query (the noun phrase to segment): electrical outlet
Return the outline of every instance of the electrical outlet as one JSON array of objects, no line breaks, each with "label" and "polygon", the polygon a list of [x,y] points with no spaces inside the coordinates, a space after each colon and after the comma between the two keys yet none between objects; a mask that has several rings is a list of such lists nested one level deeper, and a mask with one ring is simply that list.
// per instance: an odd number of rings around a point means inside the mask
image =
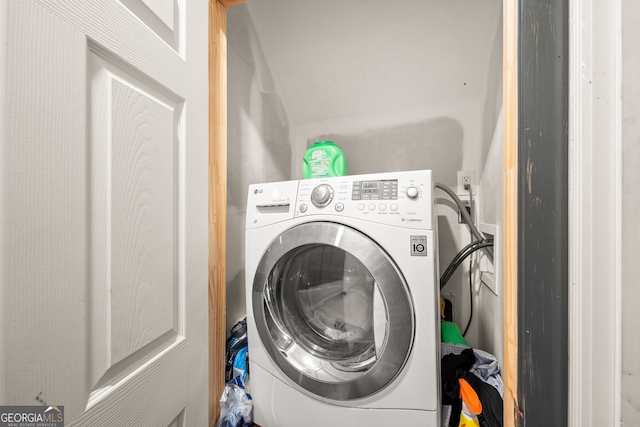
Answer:
[{"label": "electrical outlet", "polygon": [[[468,200],[462,200],[462,202],[465,207],[465,208],[473,220],[474,218],[474,208],[473,203]],[[460,223],[464,223],[463,217],[461,212],[459,208],[458,213],[458,222]]]},{"label": "electrical outlet", "polygon": [[475,177],[475,171],[471,170],[471,171],[457,171],[458,190],[458,194],[469,194],[469,190],[475,195],[475,184],[476,186]]}]

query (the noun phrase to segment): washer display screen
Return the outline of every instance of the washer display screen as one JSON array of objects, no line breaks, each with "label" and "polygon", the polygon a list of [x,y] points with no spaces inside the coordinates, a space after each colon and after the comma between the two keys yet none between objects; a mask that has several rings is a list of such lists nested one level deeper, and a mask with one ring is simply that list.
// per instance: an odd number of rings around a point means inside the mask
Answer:
[{"label": "washer display screen", "polygon": [[354,181],[352,191],[352,200],[397,200],[398,196],[398,180],[372,180],[370,181]]}]

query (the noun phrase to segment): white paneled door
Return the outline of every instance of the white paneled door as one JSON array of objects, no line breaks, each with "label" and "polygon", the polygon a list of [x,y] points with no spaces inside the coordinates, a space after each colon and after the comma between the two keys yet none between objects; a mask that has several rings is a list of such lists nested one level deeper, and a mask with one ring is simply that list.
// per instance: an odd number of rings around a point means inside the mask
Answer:
[{"label": "white paneled door", "polygon": [[133,426],[137,427],[206,426],[208,414],[207,250],[208,72],[207,68],[208,8],[207,0],[1,0],[0,11],[0,405],[64,405],[65,426]]}]

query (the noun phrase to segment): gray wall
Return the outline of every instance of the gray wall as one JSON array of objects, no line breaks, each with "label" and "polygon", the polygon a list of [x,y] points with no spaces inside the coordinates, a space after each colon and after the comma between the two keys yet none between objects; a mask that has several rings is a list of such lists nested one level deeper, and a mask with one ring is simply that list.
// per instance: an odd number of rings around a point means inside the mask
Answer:
[{"label": "gray wall", "polygon": [[457,171],[462,169],[463,159],[463,130],[457,120],[447,117],[441,117],[416,123],[402,124],[385,128],[369,129],[352,133],[330,133],[315,136],[307,141],[307,146],[311,146],[314,142],[327,140],[332,141],[342,148],[348,161],[348,175],[371,173],[427,169],[432,169],[435,180],[451,187],[456,185]]},{"label": "gray wall", "polygon": [[501,363],[503,359],[503,325],[502,258],[503,200],[503,132],[502,99],[503,95],[503,51],[502,10],[497,24],[491,52],[487,77],[487,89],[482,112],[482,135],[480,155],[483,166],[480,173],[478,195],[478,220],[480,231],[488,233],[494,238],[494,257],[490,259],[484,251],[479,253],[474,273],[479,285],[474,288],[477,335],[476,344],[479,348],[492,352]]},{"label": "gray wall", "polygon": [[640,29],[637,24],[640,13],[640,3],[636,0],[622,0],[622,7],[622,155],[622,255],[622,368],[621,389],[622,397],[621,420],[624,425],[640,426],[640,334],[637,329],[640,324],[640,264],[637,260],[640,256],[640,248],[636,245],[640,232],[640,224],[637,214],[640,208],[640,53],[637,42],[640,38]]},{"label": "gray wall", "polygon": [[504,223],[503,214],[503,150],[504,144],[503,115],[501,112],[494,127],[494,133],[479,186],[478,203],[480,231],[491,235],[494,239],[494,254],[493,259],[482,253],[476,274],[480,276],[479,280],[482,284],[477,289],[478,347],[484,349],[490,349],[499,361],[503,361],[503,288],[502,261],[503,227]]},{"label": "gray wall", "polygon": [[252,23],[245,5],[239,5],[227,10],[228,45],[228,141],[227,212],[227,330],[245,315],[244,250],[244,235],[247,191],[248,185],[254,183],[291,180],[291,151],[288,121],[280,99],[276,91]]},{"label": "gray wall", "polygon": [[[499,13],[499,19],[495,28],[495,32],[489,60],[488,73],[486,77],[486,93],[484,101],[484,107],[482,111],[482,135],[480,155],[482,165],[487,165],[489,152],[494,141],[495,135],[495,127],[502,109],[503,87],[503,25],[502,6]],[[483,173],[484,169],[482,169],[481,174]]]}]

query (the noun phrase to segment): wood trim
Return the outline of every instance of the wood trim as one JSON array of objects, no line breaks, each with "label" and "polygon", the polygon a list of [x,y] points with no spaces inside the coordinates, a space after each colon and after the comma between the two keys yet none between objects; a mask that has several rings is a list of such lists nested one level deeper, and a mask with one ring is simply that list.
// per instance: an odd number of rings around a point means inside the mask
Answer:
[{"label": "wood trim", "polygon": [[504,200],[503,213],[504,223],[503,254],[504,317],[503,332],[503,378],[505,387],[503,400],[504,406],[503,426],[510,427],[519,425],[519,412],[517,395],[518,377],[518,322],[517,289],[517,227],[518,223],[517,210],[517,174],[518,94],[517,82],[518,56],[517,44],[518,40],[518,0],[503,0],[503,78],[504,130],[504,164],[503,168],[504,180]]},{"label": "wood trim", "polygon": [[227,51],[226,28],[226,8],[219,0],[210,0],[209,5],[209,216],[209,367],[209,426],[214,426],[220,414],[219,399],[224,388],[225,378],[226,316],[226,220],[227,198],[226,188],[227,172]]},{"label": "wood trim", "polygon": [[219,1],[225,8],[229,8],[245,2],[245,0],[219,0]]}]

